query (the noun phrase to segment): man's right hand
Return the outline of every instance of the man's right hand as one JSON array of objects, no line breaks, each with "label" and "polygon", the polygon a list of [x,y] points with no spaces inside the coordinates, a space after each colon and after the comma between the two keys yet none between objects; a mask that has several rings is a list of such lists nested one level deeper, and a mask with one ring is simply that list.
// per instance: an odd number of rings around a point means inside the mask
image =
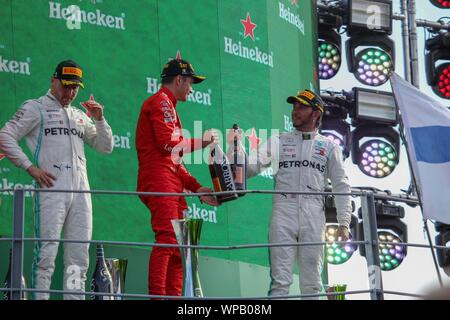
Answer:
[{"label": "man's right hand", "polygon": [[52,174],[48,172],[38,168],[32,165],[27,170],[28,173],[38,182],[41,187],[48,187],[48,188],[53,186],[56,179],[56,177],[52,175]]},{"label": "man's right hand", "polygon": [[348,227],[341,225],[340,225],[337,230],[337,237],[338,241],[345,241],[349,240],[349,231]]},{"label": "man's right hand", "polygon": [[[215,196],[211,195],[204,195],[199,197],[201,201],[202,202],[212,206],[219,206],[221,205],[219,201],[217,200]],[[213,191],[212,189],[205,187],[200,187],[197,191],[196,189],[196,193],[212,193]]]}]

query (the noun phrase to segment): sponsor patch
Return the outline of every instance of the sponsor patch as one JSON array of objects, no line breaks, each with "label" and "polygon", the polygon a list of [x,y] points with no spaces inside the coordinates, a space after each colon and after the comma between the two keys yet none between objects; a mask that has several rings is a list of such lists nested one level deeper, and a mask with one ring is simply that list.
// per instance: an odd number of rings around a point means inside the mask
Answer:
[{"label": "sponsor patch", "polygon": [[47,121],[47,123],[46,124],[51,126],[52,125],[63,125],[63,121],[59,120],[50,120],[52,121]]},{"label": "sponsor patch", "polygon": [[314,95],[311,93],[307,91],[305,91],[299,96],[304,96],[309,99],[312,100],[314,99]]},{"label": "sponsor patch", "polygon": [[283,153],[293,153],[297,150],[295,148],[289,147],[283,147],[282,150]]},{"label": "sponsor patch", "polygon": [[82,76],[82,70],[78,68],[74,67],[63,67],[62,74],[65,75],[73,75],[77,76],[81,78]]},{"label": "sponsor patch", "polygon": [[288,138],[286,138],[286,142],[289,143],[294,143],[294,138],[290,137]]},{"label": "sponsor patch", "polygon": [[319,162],[311,161],[307,160],[299,161],[291,160],[293,161],[280,161],[279,164],[279,168],[281,169],[286,168],[284,169],[294,168],[298,168],[303,167],[315,170],[317,170],[322,173],[326,172],[325,171],[326,166],[323,164]]}]

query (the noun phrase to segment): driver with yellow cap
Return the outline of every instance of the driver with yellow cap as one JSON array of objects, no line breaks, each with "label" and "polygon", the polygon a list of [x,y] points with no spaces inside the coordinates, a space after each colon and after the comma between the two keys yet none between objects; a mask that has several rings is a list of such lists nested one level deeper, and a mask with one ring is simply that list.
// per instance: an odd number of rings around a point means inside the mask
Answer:
[{"label": "driver with yellow cap", "polygon": [[[251,155],[249,161],[248,172],[250,176],[256,175],[271,164],[275,177],[275,189],[279,191],[323,192],[330,178],[334,192],[345,193],[350,193],[351,189],[343,164],[342,151],[339,146],[318,133],[318,129],[325,107],[320,96],[309,90],[302,90],[296,95],[287,97],[287,101],[292,107],[291,117],[295,130],[270,137],[265,143],[261,145],[257,155]],[[282,193],[273,195],[273,208],[269,233],[269,243],[324,242],[325,224],[324,199],[322,195],[303,195]],[[300,277],[300,289],[302,294],[316,294],[322,291],[321,276],[324,247],[316,246],[278,246],[270,248],[271,281],[269,295],[288,295],[290,286],[293,281],[293,268],[296,260],[298,262]],[[349,236],[348,230],[350,222],[351,206],[351,196],[336,196],[337,218],[339,224],[338,235],[344,242]]]},{"label": "driver with yellow cap", "polygon": [[[79,87],[83,87],[83,72],[80,66],[72,60],[65,60],[58,64],[51,78],[51,87],[46,94],[38,98],[25,101],[21,107],[0,131],[0,149],[13,164],[26,171],[36,181],[36,186],[44,191],[49,189],[68,190],[89,190],[89,186],[84,148],[85,142],[100,153],[111,153],[114,145],[112,131],[103,115],[103,107],[92,98],[86,104],[92,117],[90,118],[81,110],[71,105],[78,93]],[[63,289],[72,293],[65,294],[63,299],[84,299],[84,295],[79,293],[85,290],[86,273],[89,265],[89,245],[86,241],[91,240],[92,230],[92,206],[90,193],[35,192],[35,232],[37,238],[58,240],[63,232],[65,240],[80,240],[84,243],[68,242],[64,243],[64,276]],[[33,288],[40,290],[50,290],[59,243],[51,241],[39,241],[35,243],[31,282]],[[29,159],[18,143],[24,137],[33,157]],[[49,299],[49,293],[34,292],[34,299]]]}]

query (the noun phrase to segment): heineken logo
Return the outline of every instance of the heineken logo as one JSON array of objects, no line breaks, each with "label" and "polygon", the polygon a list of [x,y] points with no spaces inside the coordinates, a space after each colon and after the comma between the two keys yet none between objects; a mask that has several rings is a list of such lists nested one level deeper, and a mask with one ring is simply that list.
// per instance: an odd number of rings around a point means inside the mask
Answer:
[{"label": "heineken logo", "polygon": [[257,136],[255,129],[256,128],[251,128],[251,134],[247,135],[246,136],[249,141],[251,151],[252,150],[253,150],[257,151],[258,149],[259,144],[261,143],[261,139]]},{"label": "heineken logo", "polygon": [[[273,68],[274,64],[273,59],[273,53],[269,53],[262,50],[257,46],[248,46],[244,44],[240,41],[236,41],[229,37],[224,36],[224,51],[229,54],[248,60],[268,66]],[[244,32],[239,34],[243,35],[243,41],[248,42],[245,38],[250,38],[253,44],[258,39],[255,35],[255,29],[257,28],[257,24],[252,20],[250,15],[248,12],[245,19],[239,19],[244,29]]]},{"label": "heineken logo", "polygon": [[30,65],[31,59],[27,57],[27,61],[8,60],[3,58],[4,57],[0,56],[0,72],[11,73],[15,74],[30,75]]},{"label": "heineken logo", "polygon": [[[300,17],[298,13],[292,12],[289,6],[285,6],[283,3],[279,2],[279,16],[280,18],[296,27],[304,36],[305,34],[305,22]],[[290,0],[291,4],[295,6],[297,6],[297,0]]]},{"label": "heineken logo", "polygon": [[[212,91],[213,90],[209,89],[205,92],[200,91],[192,89],[191,93],[188,97],[188,102],[190,102],[199,104],[207,106],[212,106]],[[154,94],[160,89],[161,85],[160,81],[156,78],[151,77],[147,77],[147,93],[150,94]]]},{"label": "heineken logo", "polygon": [[253,41],[253,42],[255,41],[254,30],[257,26],[257,24],[253,23],[249,14],[248,12],[245,20],[242,19],[240,20],[244,28],[244,39],[248,37],[250,37]]},{"label": "heineken logo", "polygon": [[131,134],[130,132],[126,132],[128,133],[124,136],[118,135],[113,135],[113,139],[114,145],[115,148],[124,149],[131,149],[130,142]]},{"label": "heineken logo", "polygon": [[248,60],[272,67],[273,69],[273,53],[269,54],[269,53],[264,52],[257,47],[251,48],[245,46],[239,41],[235,42],[230,38],[224,37],[225,52]]},{"label": "heineken logo", "polygon": [[70,29],[81,29],[81,23],[89,24],[104,27],[120,30],[125,30],[125,15],[123,12],[120,17],[109,15],[102,12],[98,9],[94,11],[87,11],[80,9],[80,7],[76,5],[72,5],[67,7],[62,7],[61,3],[49,1],[49,18],[56,19],[62,19],[67,21],[67,27]]},{"label": "heineken logo", "polygon": [[[10,190],[12,191],[6,191],[0,192],[0,194],[4,195],[5,196],[12,196],[14,192],[13,189],[34,189],[34,186],[30,184],[30,185],[12,182],[10,180],[9,182],[7,178],[2,178],[0,181],[0,189]],[[25,197],[32,197],[34,193],[35,192],[30,191],[26,191],[25,193]]]},{"label": "heineken logo", "polygon": [[188,209],[187,214],[190,219],[202,219],[203,221],[212,223],[217,224],[217,209],[218,208],[214,207],[211,209],[198,206],[194,203],[192,205],[188,206]]}]

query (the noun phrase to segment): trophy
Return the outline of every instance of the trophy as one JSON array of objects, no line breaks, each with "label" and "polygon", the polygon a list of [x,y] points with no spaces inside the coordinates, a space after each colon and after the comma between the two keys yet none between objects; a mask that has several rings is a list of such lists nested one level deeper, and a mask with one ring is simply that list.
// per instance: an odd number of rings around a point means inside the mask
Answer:
[{"label": "trophy", "polygon": [[[337,285],[332,285],[327,287],[326,292],[329,293],[345,292],[347,288],[347,285],[345,284],[335,284]],[[341,294],[337,295],[331,295],[327,297],[329,301],[330,300],[346,300],[345,295],[346,294]]]},{"label": "trophy", "polygon": [[[203,295],[198,270],[198,250],[194,248],[180,248],[183,264],[184,275],[183,296],[190,297],[203,297]],[[203,221],[202,219],[192,219],[186,218],[184,219],[175,219],[171,220],[177,240],[179,245],[197,245],[199,244],[201,229]]]},{"label": "trophy", "polygon": [[[127,266],[127,259],[107,258],[105,261],[112,278],[113,286],[113,293],[120,294],[125,292],[125,281]],[[113,300],[123,300],[123,297],[116,296]]]}]

